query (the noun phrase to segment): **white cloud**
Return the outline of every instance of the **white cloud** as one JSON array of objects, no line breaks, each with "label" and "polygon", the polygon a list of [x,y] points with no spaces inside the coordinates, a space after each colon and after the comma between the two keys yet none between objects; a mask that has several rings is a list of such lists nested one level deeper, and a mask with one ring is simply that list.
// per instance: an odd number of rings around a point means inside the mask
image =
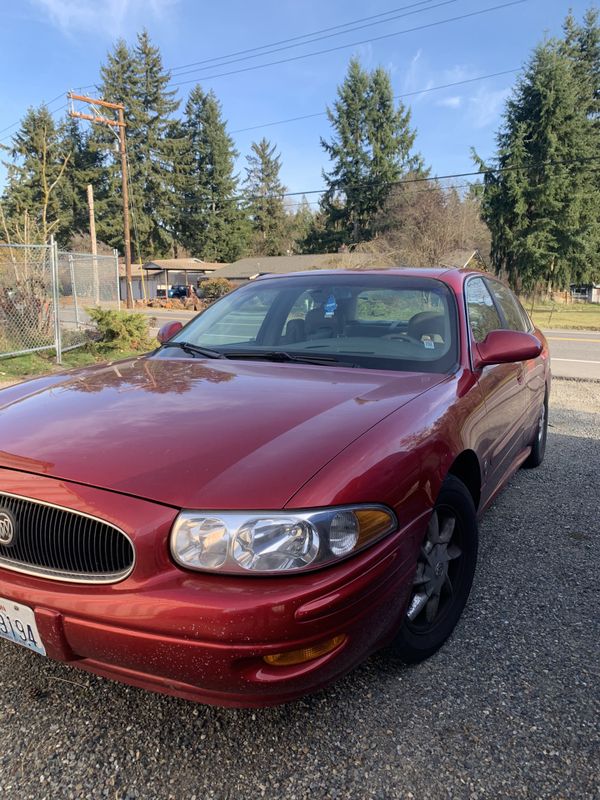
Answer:
[{"label": "white cloud", "polygon": [[51,23],[67,34],[79,32],[102,32],[117,36],[122,34],[127,24],[133,21],[142,23],[146,20],[163,19],[166,11],[172,8],[179,0],[31,0],[32,3],[43,11]]},{"label": "white cloud", "polygon": [[[477,77],[478,73],[469,66],[462,64],[456,64],[441,70],[434,68],[423,55],[422,50],[418,50],[411,60],[405,72],[404,79],[403,93],[411,96],[410,102],[413,104],[429,98],[433,101],[436,96],[436,92],[428,92],[435,87],[444,86]],[[450,107],[459,107],[461,100],[457,102],[456,97],[445,101],[436,101],[436,105],[444,105]]]},{"label": "white cloud", "polygon": [[459,108],[462,104],[462,97],[458,95],[453,96],[448,96],[436,102],[438,106],[450,108],[455,109]]},{"label": "white cloud", "polygon": [[474,126],[478,128],[483,128],[497,122],[507,100],[511,93],[511,88],[492,90],[488,89],[482,85],[475,94],[469,98],[469,104]]},{"label": "white cloud", "polygon": [[[422,51],[418,50],[411,60],[404,77],[403,94],[409,95],[414,92],[417,92],[425,88],[429,88],[434,85],[431,78],[426,82],[425,79],[425,73],[429,71],[427,65],[423,64]],[[421,95],[416,95],[417,99]]]},{"label": "white cloud", "polygon": [[359,60],[363,68],[372,69],[374,65],[373,48],[372,43],[367,43],[358,46],[354,54]]}]

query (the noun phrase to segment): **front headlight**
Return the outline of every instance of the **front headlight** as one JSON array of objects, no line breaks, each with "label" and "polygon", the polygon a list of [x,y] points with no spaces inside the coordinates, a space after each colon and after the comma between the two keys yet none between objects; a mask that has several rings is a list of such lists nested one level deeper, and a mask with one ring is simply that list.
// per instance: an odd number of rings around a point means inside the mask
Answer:
[{"label": "front headlight", "polygon": [[171,552],[177,564],[190,569],[231,573],[269,574],[314,569],[338,561],[363,549],[397,528],[397,521],[392,511],[382,506],[357,506],[314,510],[303,512],[216,512],[182,511],[173,525],[170,541]]}]

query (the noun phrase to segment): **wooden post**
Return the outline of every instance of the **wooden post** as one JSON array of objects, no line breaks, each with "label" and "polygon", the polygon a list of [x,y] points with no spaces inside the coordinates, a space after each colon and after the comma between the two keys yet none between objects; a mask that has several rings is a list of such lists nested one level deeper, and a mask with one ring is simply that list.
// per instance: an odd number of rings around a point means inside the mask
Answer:
[{"label": "wooden post", "polygon": [[[133,301],[131,264],[131,245],[129,212],[128,167],[127,159],[124,109],[124,105],[69,92],[67,97],[72,101],[76,100],[87,103],[94,109],[94,114],[87,114],[70,109],[69,116],[88,120],[96,124],[103,124],[113,128],[118,128],[119,149],[121,158],[122,189],[124,231],[124,250],[126,269],[127,308],[133,308]],[[118,115],[117,120],[101,115],[97,112],[97,107],[106,108],[117,111]]]},{"label": "wooden post", "polygon": [[119,136],[122,175],[123,216],[124,222],[124,242],[126,273],[127,297],[127,308],[133,308],[131,256],[130,225],[129,216],[128,170],[126,147],[126,140],[124,114],[123,108],[118,108]]},{"label": "wooden post", "polygon": [[94,200],[93,185],[87,184],[87,195],[89,215],[90,234],[92,255],[93,283],[94,304],[98,305],[100,300],[99,294],[99,282],[97,252],[97,244],[95,223]]}]

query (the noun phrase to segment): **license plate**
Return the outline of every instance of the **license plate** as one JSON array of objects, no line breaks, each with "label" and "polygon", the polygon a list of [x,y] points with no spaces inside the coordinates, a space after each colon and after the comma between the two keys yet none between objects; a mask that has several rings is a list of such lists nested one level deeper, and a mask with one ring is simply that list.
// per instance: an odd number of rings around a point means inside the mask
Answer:
[{"label": "license plate", "polygon": [[33,610],[27,606],[18,604],[11,600],[0,597],[0,637],[7,639],[43,655],[47,655],[38,631]]}]

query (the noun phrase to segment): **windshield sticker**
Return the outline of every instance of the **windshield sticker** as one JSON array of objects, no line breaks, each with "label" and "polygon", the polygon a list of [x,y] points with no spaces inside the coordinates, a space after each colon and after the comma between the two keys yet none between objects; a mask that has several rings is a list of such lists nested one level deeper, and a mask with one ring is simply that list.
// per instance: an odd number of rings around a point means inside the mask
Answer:
[{"label": "windshield sticker", "polygon": [[335,298],[332,293],[328,298],[324,306],[324,314],[325,318],[332,318],[337,308],[337,303]]},{"label": "windshield sticker", "polygon": [[423,343],[425,348],[428,349],[434,349],[435,347],[433,339],[429,336],[425,334],[422,338]]}]

